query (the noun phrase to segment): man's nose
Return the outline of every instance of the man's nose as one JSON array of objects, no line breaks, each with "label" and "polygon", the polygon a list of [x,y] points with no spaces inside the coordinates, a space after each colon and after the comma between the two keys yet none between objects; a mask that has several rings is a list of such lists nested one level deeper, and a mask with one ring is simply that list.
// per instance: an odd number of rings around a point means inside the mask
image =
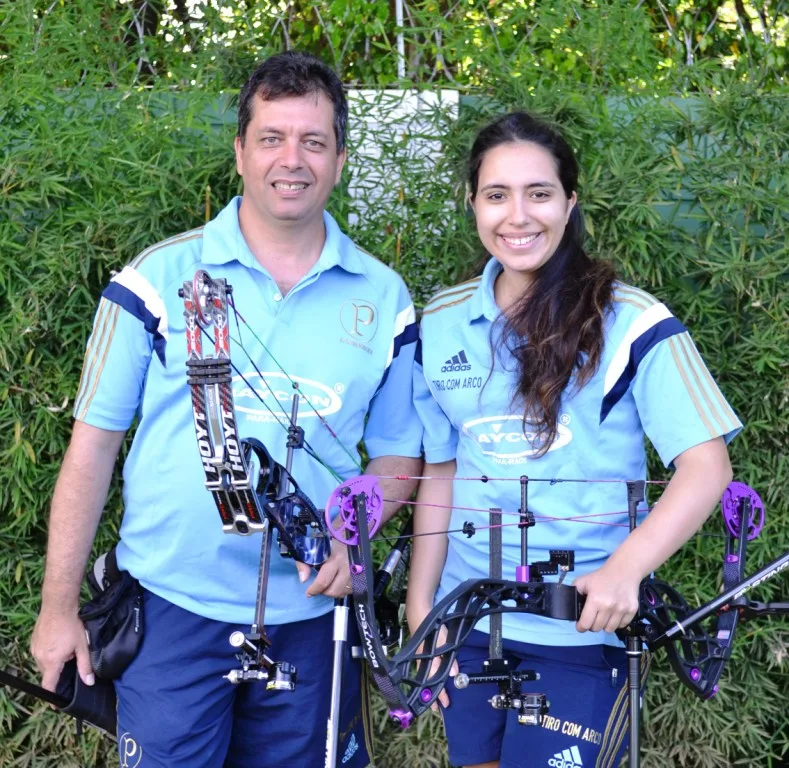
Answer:
[{"label": "man's nose", "polygon": [[290,170],[296,170],[302,166],[302,159],[301,146],[298,141],[288,139],[283,143],[280,158],[280,162],[282,166]]}]

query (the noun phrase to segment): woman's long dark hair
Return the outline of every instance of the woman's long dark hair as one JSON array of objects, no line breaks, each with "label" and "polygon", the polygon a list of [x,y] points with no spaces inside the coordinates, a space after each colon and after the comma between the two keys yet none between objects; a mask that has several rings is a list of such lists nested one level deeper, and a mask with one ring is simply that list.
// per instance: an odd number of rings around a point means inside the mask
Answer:
[{"label": "woman's long dark hair", "polygon": [[[544,456],[557,436],[562,396],[573,378],[574,391],[585,385],[599,368],[603,349],[603,327],[606,313],[612,300],[615,271],[609,262],[591,259],[583,249],[584,225],[580,208],[577,202],[571,213],[562,239],[552,257],[538,269],[529,287],[502,316],[491,338],[493,354],[498,355],[505,346],[514,357],[517,367],[517,385],[512,402],[522,402],[524,407],[524,434],[535,434],[536,456]],[[565,195],[570,198],[577,189],[578,165],[572,150],[562,135],[542,121],[523,112],[513,112],[495,120],[480,131],[472,147],[469,165],[470,199],[476,198],[480,169],[487,151],[504,144],[531,143],[540,146],[553,156]]]}]

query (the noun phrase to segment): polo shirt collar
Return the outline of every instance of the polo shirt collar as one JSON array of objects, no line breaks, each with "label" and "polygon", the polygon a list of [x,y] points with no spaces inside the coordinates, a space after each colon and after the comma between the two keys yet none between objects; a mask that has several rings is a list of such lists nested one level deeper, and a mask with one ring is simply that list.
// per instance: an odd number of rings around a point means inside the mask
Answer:
[{"label": "polo shirt collar", "polygon": [[[242,198],[237,196],[210,222],[205,225],[203,235],[203,263],[217,265],[226,264],[234,260],[249,268],[264,271],[248,247],[239,226],[238,213]],[[323,217],[326,237],[321,254],[310,272],[318,273],[337,266],[349,272],[363,274],[366,270],[357,248],[351,239],[340,230],[339,226],[330,214],[324,210]]]},{"label": "polo shirt collar", "polygon": [[495,301],[494,290],[495,281],[502,270],[501,264],[494,258],[490,258],[484,268],[480,282],[468,302],[469,319],[473,321],[483,317],[492,322],[496,320],[501,312]]}]

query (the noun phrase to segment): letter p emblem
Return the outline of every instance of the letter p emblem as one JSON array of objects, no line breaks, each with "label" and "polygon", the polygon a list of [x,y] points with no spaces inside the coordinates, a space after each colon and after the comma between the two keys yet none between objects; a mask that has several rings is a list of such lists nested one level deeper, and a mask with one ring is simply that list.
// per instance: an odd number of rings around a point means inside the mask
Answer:
[{"label": "letter p emblem", "polygon": [[378,325],[377,309],[374,305],[366,301],[358,299],[353,299],[343,303],[340,312],[340,318],[343,329],[351,338],[361,342],[370,342],[375,336]]}]

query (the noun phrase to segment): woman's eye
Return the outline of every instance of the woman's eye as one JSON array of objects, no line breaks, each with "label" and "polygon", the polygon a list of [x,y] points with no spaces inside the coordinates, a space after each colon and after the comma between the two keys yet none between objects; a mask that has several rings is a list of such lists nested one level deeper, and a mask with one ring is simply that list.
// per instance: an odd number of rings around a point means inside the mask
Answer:
[{"label": "woman's eye", "polygon": [[489,194],[487,199],[490,201],[496,202],[500,201],[504,199],[504,194],[499,192],[495,192],[497,193],[493,193]]}]

